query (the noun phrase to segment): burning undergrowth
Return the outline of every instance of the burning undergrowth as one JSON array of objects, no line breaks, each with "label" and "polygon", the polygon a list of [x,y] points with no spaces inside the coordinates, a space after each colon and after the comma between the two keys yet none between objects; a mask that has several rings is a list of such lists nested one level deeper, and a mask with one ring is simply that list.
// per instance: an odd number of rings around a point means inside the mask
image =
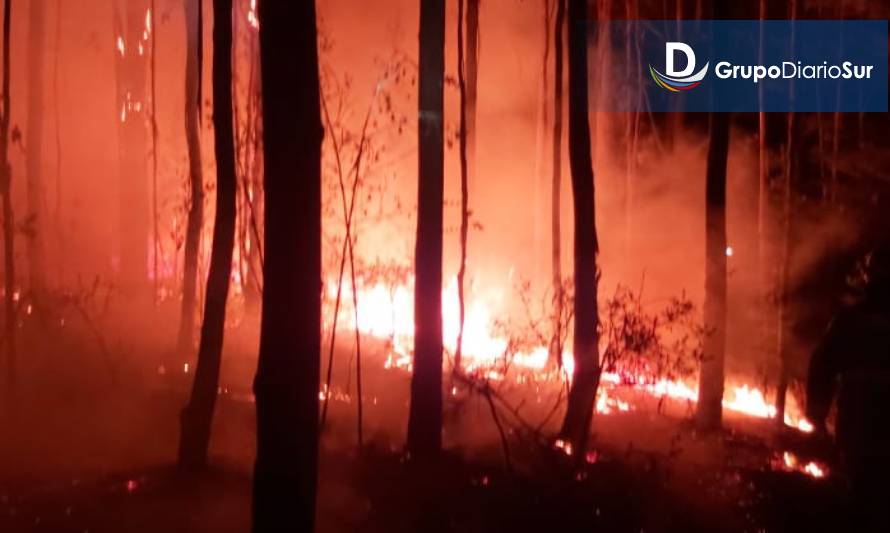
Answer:
[{"label": "burning undergrowth", "polygon": [[[562,300],[556,304],[550,295],[535,300],[529,281],[516,282],[512,299],[495,303],[477,292],[468,300],[461,368],[455,368],[453,359],[460,327],[455,282],[450,283],[443,293],[446,417],[452,429],[446,428],[446,440],[459,447],[495,439],[508,470],[527,444],[573,456],[571,446],[555,438],[571,380],[573,361],[568,335],[572,318],[570,312],[556,313],[556,305],[572,309],[571,280],[566,280]],[[600,352],[602,371],[595,412],[601,416],[629,414],[646,425],[654,414],[678,420],[689,419],[697,401],[696,377],[706,331],[701,325],[696,306],[684,294],[657,305],[644,302],[643,290],[619,285],[600,305]],[[379,371],[396,373],[391,378],[379,377],[385,385],[387,379],[408,381],[412,367],[413,347],[413,291],[409,270],[378,263],[356,277],[358,289],[354,299],[350,284],[340,286],[339,327],[349,331],[343,338],[350,339],[356,330],[364,340],[365,373]],[[728,380],[723,404],[730,418],[775,419],[776,411],[765,390],[735,377]],[[756,463],[767,469],[801,473],[817,479],[827,476],[829,468],[824,464],[781,449],[774,452],[765,449]],[[327,381],[319,397],[324,401],[377,404],[376,385],[368,386],[360,401],[354,390],[361,376],[350,371],[346,387]],[[805,433],[813,431],[792,394],[785,418],[786,431]],[[337,289],[336,280],[328,280],[325,327],[332,327]],[[602,457],[594,450],[583,458],[588,463],[595,463]],[[349,366],[355,365],[357,341],[353,339]],[[510,315],[496,311],[501,307],[520,310]],[[563,347],[559,358],[554,352],[553,346]],[[595,431],[607,420],[594,421]],[[487,419],[488,429],[480,429],[480,422]]]}]

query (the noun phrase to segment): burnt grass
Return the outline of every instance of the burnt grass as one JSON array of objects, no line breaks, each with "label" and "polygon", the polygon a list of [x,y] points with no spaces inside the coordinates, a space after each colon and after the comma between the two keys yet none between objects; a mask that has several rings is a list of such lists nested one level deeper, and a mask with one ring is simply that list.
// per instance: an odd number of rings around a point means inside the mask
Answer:
[{"label": "burnt grass", "polygon": [[[351,443],[331,442],[333,429],[323,446],[320,462],[318,530],[324,532],[367,531],[371,532],[664,531],[800,531],[845,530],[849,515],[844,482],[837,477],[819,481],[797,474],[730,465],[690,464],[684,459],[629,448],[609,451],[603,445],[595,463],[579,466],[562,452],[512,439],[513,469],[506,469],[499,446],[451,450],[433,462],[407,457],[396,444],[377,437],[358,454]],[[116,441],[96,427],[85,427],[90,436],[54,436],[36,431],[28,438],[4,443],[4,475],[0,480],[0,532],[223,532],[250,531],[250,406],[223,400],[216,425],[230,427],[217,436],[213,466],[202,474],[184,474],[170,464],[176,436],[173,423],[157,424],[166,415],[175,420],[178,396],[168,391],[151,397],[154,415],[143,418],[147,427],[119,433]],[[45,457],[28,458],[29,450],[44,452],[54,441],[60,455],[82,455],[28,471],[10,467],[10,453],[18,453],[23,465]],[[133,416],[147,404],[130,399],[89,407],[91,414],[100,417],[111,409],[119,416]],[[54,413],[68,417],[86,405],[59,406]],[[138,451],[140,441],[154,449]]]},{"label": "burnt grass", "polygon": [[682,531],[814,531],[847,529],[850,519],[842,485],[832,481],[816,483],[804,475],[750,470],[705,468],[679,475],[653,457],[646,460],[606,459],[579,469],[557,453],[549,458],[559,464],[534,475],[521,475],[468,462],[452,454],[433,464],[417,464],[400,456],[382,455],[366,458],[362,466],[361,484],[370,501],[367,519],[362,525],[369,531]]},{"label": "burnt grass", "polygon": [[[422,464],[391,453],[370,451],[361,459],[329,456],[323,461],[319,510],[319,531],[426,532],[557,531],[844,531],[849,525],[841,488],[828,484],[816,484],[800,475],[755,472],[713,473],[700,478],[696,491],[680,492],[668,484],[657,470],[640,469],[619,461],[603,461],[569,477],[569,469],[547,476],[520,476],[489,466],[468,462],[450,453],[433,464]],[[203,474],[183,474],[171,466],[138,470],[36,491],[26,496],[5,494],[0,517],[1,531],[91,532],[208,531],[228,532],[249,531],[250,476],[242,467],[217,465]]]},{"label": "burnt grass", "polygon": [[[369,363],[364,388],[375,401],[365,401],[366,443],[359,453],[355,440],[354,404],[331,402],[331,422],[323,434],[319,476],[318,532],[400,532],[749,531],[848,531],[851,517],[847,486],[841,475],[818,481],[804,475],[771,470],[768,458],[784,446],[763,435],[770,433],[753,422],[729,420],[722,434],[697,436],[685,418],[640,412],[595,418],[594,460],[580,464],[551,445],[508,428],[510,469],[486,407],[469,407],[452,416],[463,419],[460,430],[446,426],[447,452],[434,461],[408,457],[403,450],[408,374],[374,369]],[[250,530],[251,471],[254,449],[253,404],[244,395],[254,361],[228,356],[223,371],[223,383],[238,383],[219,397],[211,446],[212,465],[205,473],[189,474],[175,469],[179,412],[188,392],[189,376],[156,374],[154,363],[120,364],[110,378],[103,358],[67,350],[31,358],[38,366],[23,374],[15,396],[5,398],[0,414],[0,532],[237,532]]]}]

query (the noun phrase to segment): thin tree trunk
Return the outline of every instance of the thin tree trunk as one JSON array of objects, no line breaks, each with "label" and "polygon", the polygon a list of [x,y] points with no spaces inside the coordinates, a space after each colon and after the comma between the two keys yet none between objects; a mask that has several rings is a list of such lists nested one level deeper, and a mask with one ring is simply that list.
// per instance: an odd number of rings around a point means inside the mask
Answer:
[{"label": "thin tree trunk", "polygon": [[443,113],[445,2],[441,0],[420,0],[420,55],[418,212],[415,252],[415,350],[407,440],[408,450],[415,455],[435,455],[441,450],[442,408],[442,329],[441,296],[442,289],[444,156]]},{"label": "thin tree trunk", "polygon": [[553,335],[550,358],[562,367],[562,354],[561,337],[563,314],[562,276],[561,265],[561,238],[560,219],[561,215],[562,151],[563,107],[563,54],[566,0],[556,0],[557,4],[556,10],[554,34],[554,54],[555,58],[554,91],[553,154],[553,167],[551,195],[551,259],[554,311]]},{"label": "thin tree trunk", "polygon": [[28,79],[29,92],[27,113],[26,152],[27,196],[28,211],[26,219],[27,233],[26,231],[29,268],[29,284],[32,294],[39,296],[45,288],[44,254],[45,232],[44,208],[45,198],[42,171],[43,151],[44,101],[44,62],[45,52],[44,39],[45,3],[41,1],[29,2],[29,20]]},{"label": "thin tree trunk", "polygon": [[586,446],[595,400],[600,378],[597,292],[598,284],[597,260],[598,248],[595,209],[595,186],[591,157],[588,91],[587,36],[587,0],[569,0],[569,144],[574,210],[574,325],[573,350],[575,362],[573,379],[569,395],[566,413],[561,432],[562,437],[572,442],[581,457]]},{"label": "thin tree trunk", "polygon": [[782,249],[779,264],[779,274],[777,288],[778,298],[777,331],[776,346],[780,368],[776,397],[776,422],[778,426],[784,425],[784,417],[786,406],[787,389],[789,382],[788,360],[790,348],[788,307],[789,293],[789,276],[791,253],[792,225],[792,202],[793,186],[797,181],[796,177],[799,170],[799,149],[800,125],[792,111],[787,114],[786,151],[786,166],[783,186],[782,233]]},{"label": "thin tree trunk", "polygon": [[[459,266],[457,277],[457,283],[459,307],[459,327],[454,362],[454,370],[459,372],[461,368],[462,351],[465,319],[465,283],[467,252],[467,242],[469,222],[468,160],[468,145],[469,119],[468,115],[469,95],[465,64],[471,60],[465,52],[464,39],[464,13],[466,0],[458,0],[457,45],[458,81],[460,97],[459,149],[461,189],[460,257]],[[478,4],[476,16],[478,17]]]},{"label": "thin tree trunk", "polygon": [[[630,74],[637,78],[634,111],[628,113],[626,167],[624,189],[623,209],[624,221],[624,238],[625,254],[629,253],[632,242],[633,224],[634,187],[636,180],[640,127],[641,109],[643,105],[642,82],[641,75],[639,71]],[[627,31],[626,45],[627,49],[625,56],[626,60],[630,65],[632,60],[639,63],[640,51],[639,20],[639,0],[628,0],[627,5],[627,19],[633,21]],[[682,128],[682,119],[677,116],[674,132],[679,132]]]},{"label": "thin tree trunk", "polygon": [[226,307],[231,275],[235,230],[237,182],[233,117],[232,70],[232,0],[214,0],[213,61],[213,109],[217,171],[216,209],[210,265],[205,298],[206,302],[195,376],[190,401],[183,411],[179,455],[180,466],[187,468],[200,468],[206,466],[211,424],[217,394],[226,312]]},{"label": "thin tree trunk", "polygon": [[245,303],[246,309],[250,316],[259,316],[262,288],[261,276],[263,260],[262,256],[261,239],[258,221],[262,218],[262,207],[263,203],[262,192],[262,127],[260,83],[260,75],[258,65],[258,44],[255,36],[251,41],[251,75],[252,81],[249,89],[251,96],[248,101],[248,105],[252,107],[253,123],[252,161],[250,165],[249,188],[245,193],[249,201],[249,208],[248,220],[250,228],[248,266],[250,275],[245,297]]},{"label": "thin tree trunk", "polygon": [[[454,364],[454,368],[459,371],[461,367],[465,318],[465,284],[469,222],[469,179],[475,169],[476,119],[476,112],[478,96],[478,74],[479,0],[459,0],[458,25],[458,73],[460,93],[460,147],[461,193],[460,260],[458,276],[459,318],[459,329]],[[464,3],[467,2],[466,25],[466,47],[464,41]]]},{"label": "thin tree trunk", "polygon": [[[347,258],[349,262],[353,295],[353,305],[355,324],[359,324],[357,293],[358,292],[355,275],[354,256],[353,219],[357,202],[362,163],[368,130],[375,100],[373,99],[368,109],[362,126],[358,150],[350,171],[354,176],[349,195],[347,194],[346,181],[348,177],[343,168],[340,146],[336,135],[331,135],[331,143],[334,154],[342,207],[345,233],[342,247],[331,331],[330,337],[326,377],[323,389],[325,393],[321,411],[320,429],[324,428],[326,422],[330,395],[336,337],[342,295],[343,279]],[[362,385],[361,372],[361,333],[356,326],[355,331],[357,378],[359,392],[358,407],[359,448],[362,448],[362,402],[361,389]],[[325,99],[322,96],[321,107],[325,126],[333,132],[333,125]]]},{"label": "thin tree trunk", "polygon": [[[759,344],[765,352],[769,352],[769,336],[771,307],[769,303],[771,286],[767,259],[768,253],[768,225],[769,171],[766,114],[764,110],[764,96],[762,83],[758,88],[758,101],[759,105],[758,120],[758,190],[757,213],[757,249],[759,292],[762,312],[759,313],[758,328],[760,332],[758,336]],[[766,18],[766,0],[760,0],[759,11],[760,22],[758,44],[758,54],[759,62],[763,64],[764,44],[764,22]]]},{"label": "thin tree trunk", "polygon": [[465,63],[466,69],[466,126],[468,175],[471,182],[476,174],[477,113],[478,99],[480,40],[479,22],[480,16],[480,6],[481,0],[468,0],[466,22],[467,27]]},{"label": "thin tree trunk", "polygon": [[14,250],[14,215],[12,207],[11,192],[12,172],[8,157],[11,103],[10,92],[10,40],[11,18],[11,0],[4,0],[3,50],[2,65],[3,72],[2,101],[2,115],[0,115],[0,191],[2,195],[4,248],[5,290],[5,340],[7,351],[7,377],[9,385],[13,386],[17,380],[16,329],[16,298]]},{"label": "thin tree trunk", "polygon": [[203,13],[202,0],[184,0],[187,43],[186,50],[185,95],[185,130],[188,150],[189,170],[189,208],[187,220],[184,255],[183,294],[177,345],[178,357],[185,357],[192,352],[196,307],[197,267],[200,244],[204,197],[202,171],[202,160],[199,127],[200,115],[199,87],[201,74],[199,67],[202,61],[199,56]]},{"label": "thin tree trunk", "polygon": [[[835,110],[833,114],[832,157],[832,163],[830,179],[830,189],[829,198],[832,203],[836,200],[838,181],[838,165],[840,134],[842,117],[839,111]],[[844,20],[846,13],[844,0],[840,0],[838,7],[840,20]],[[841,84],[838,84],[836,103],[836,109],[840,109],[841,97]]]},{"label": "thin tree trunk", "polygon": [[[763,109],[763,101],[764,97],[762,83],[758,88],[758,99],[759,103],[758,122],[758,216],[757,224],[758,236],[758,252],[761,280],[765,280],[766,216],[768,186],[767,179],[766,123],[766,115]],[[761,64],[763,63],[764,29],[764,24],[766,13],[766,0],[760,0],[759,9],[760,25],[758,58]]]},{"label": "thin tree trunk", "polygon": [[254,471],[253,506],[253,532],[282,531],[310,531],[314,530],[317,469],[321,324],[321,152],[323,133],[321,121],[315,1],[295,2],[259,1],[261,68],[262,76],[265,186],[265,236],[262,316],[258,367],[254,385],[257,413],[257,456]]},{"label": "thin tree trunk", "polygon": [[[791,214],[793,187],[797,182],[797,174],[799,170],[799,160],[800,124],[794,113],[795,87],[792,79],[791,96],[791,110],[787,114],[785,177],[783,203],[783,244],[777,291],[779,297],[777,319],[777,353],[780,367],[776,398],[776,424],[781,428],[784,424],[787,389],[789,382],[788,360],[790,348],[788,311],[789,275],[791,254],[792,222]],[[790,0],[788,8],[791,22],[791,48],[793,51],[796,43],[796,34],[794,22],[797,18],[797,0]]]}]

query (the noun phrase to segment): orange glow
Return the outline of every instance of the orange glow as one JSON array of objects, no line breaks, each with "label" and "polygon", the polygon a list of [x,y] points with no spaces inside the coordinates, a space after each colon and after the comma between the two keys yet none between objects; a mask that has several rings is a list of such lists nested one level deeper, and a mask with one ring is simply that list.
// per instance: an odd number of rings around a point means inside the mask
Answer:
[{"label": "orange glow", "polygon": [[802,462],[793,452],[785,451],[782,455],[782,460],[778,466],[783,470],[790,472],[794,472],[801,473],[816,479],[821,479],[826,477],[828,473],[828,469],[826,465],[816,461]]},{"label": "orange glow", "polygon": [[[365,335],[391,341],[392,346],[384,364],[384,368],[411,371],[414,327],[413,279],[407,283],[388,287],[380,282],[364,286],[359,278],[358,305],[358,330]],[[502,290],[490,289],[484,292],[471,290],[467,293],[462,365],[467,372],[477,372],[495,382],[506,378],[496,368],[510,347],[508,340],[495,334],[495,311],[504,297]],[[624,386],[654,397],[696,403],[698,396],[697,383],[680,380],[672,380],[655,376],[631,374],[620,372],[603,372],[596,404],[596,412],[607,415],[635,410],[633,405],[614,396],[613,391]],[[763,390],[749,384],[728,379],[722,406],[728,411],[763,419],[774,418],[778,410],[767,398]],[[564,372],[556,372],[547,367],[549,352],[547,346],[538,346],[528,350],[510,354],[515,367],[535,376],[536,380],[560,383],[571,379],[574,363],[571,351],[567,349],[563,352]],[[450,354],[455,352],[459,327],[459,307],[456,279],[452,279],[442,293],[443,345]],[[352,295],[350,284],[343,282],[338,326],[354,331],[356,324],[355,312],[351,307]],[[811,432],[814,428],[804,417],[795,399],[789,395],[784,420],[786,425],[803,432]],[[333,276],[328,278],[325,288],[326,309],[324,327],[329,329],[333,322],[332,314],[337,292],[337,280]]]},{"label": "orange glow", "polygon": [[247,15],[247,19],[248,23],[252,28],[257,29],[259,28],[259,21],[257,11],[256,0],[251,0],[249,9]]}]

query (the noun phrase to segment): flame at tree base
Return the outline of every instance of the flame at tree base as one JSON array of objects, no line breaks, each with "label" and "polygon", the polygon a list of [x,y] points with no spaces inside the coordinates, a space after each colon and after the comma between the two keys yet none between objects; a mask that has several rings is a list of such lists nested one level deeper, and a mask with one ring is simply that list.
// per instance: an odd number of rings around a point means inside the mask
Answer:
[{"label": "flame at tree base", "polygon": [[[512,350],[508,339],[495,335],[491,310],[480,297],[467,301],[462,353],[462,369],[466,374],[494,382],[513,381],[517,383],[532,383],[539,388],[549,386],[556,390],[564,389],[572,374],[574,359],[570,350],[563,351],[563,369],[554,369],[549,363],[549,349],[545,346],[538,346],[526,351]],[[357,314],[351,306],[352,298],[351,287],[345,283],[342,288],[338,327],[353,331],[357,328],[361,334],[389,343],[383,368],[411,372],[412,366],[414,324],[413,291],[408,283],[387,286],[382,282],[359,287]],[[683,402],[693,408],[698,398],[697,384],[686,380],[619,371],[603,372],[595,406],[597,413],[606,415],[637,410],[637,406],[620,394],[621,390],[629,390],[657,400],[666,399]],[[725,411],[762,419],[774,419],[778,412],[775,404],[768,400],[762,389],[732,378],[727,380],[722,404]],[[448,353],[454,354],[460,327],[457,285],[453,280],[443,292],[443,344]],[[784,416],[786,426],[805,433],[813,432],[813,426],[804,416],[795,398],[789,395]],[[337,281],[332,278],[327,281],[325,291],[326,302],[325,329],[333,325],[333,308],[337,293]],[[825,477],[827,470],[824,465],[808,463],[798,468],[789,466],[786,460],[783,469],[799,471],[816,478]],[[506,375],[500,362],[509,350],[511,375]],[[458,394],[455,387],[450,393]]]}]

